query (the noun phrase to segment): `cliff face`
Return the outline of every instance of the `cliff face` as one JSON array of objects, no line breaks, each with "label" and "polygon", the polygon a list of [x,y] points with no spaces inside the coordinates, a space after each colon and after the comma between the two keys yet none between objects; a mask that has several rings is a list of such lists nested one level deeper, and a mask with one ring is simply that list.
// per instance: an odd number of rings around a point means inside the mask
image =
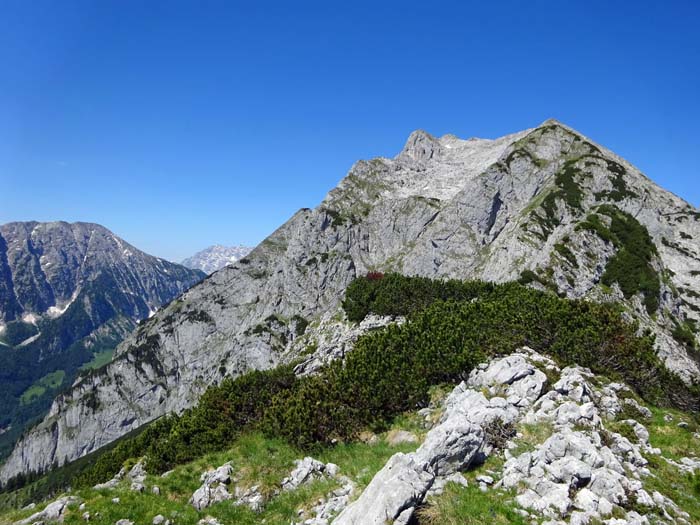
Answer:
[{"label": "cliff face", "polygon": [[65,311],[84,287],[103,273],[109,274],[117,289],[132,297],[129,313],[136,317],[145,317],[163,303],[168,301],[202,278],[203,274],[149,255],[135,248],[98,224],[55,222],[51,223],[15,222],[0,226],[0,320],[8,322],[28,317],[37,317],[47,314],[54,317]]},{"label": "cliff face", "polygon": [[69,392],[55,400],[48,416],[19,443],[0,472],[0,479],[77,458],[170,411],[179,411],[195,403],[205,389],[226,375],[273,366],[298,350],[294,343],[298,324],[336,309],[350,280],[369,271],[396,271],[407,274],[501,281],[518,279],[574,297],[622,301],[627,315],[657,334],[658,351],[670,367],[689,380],[700,376],[696,361],[688,355],[695,320],[700,319],[700,211],[657,186],[626,161],[556,121],[547,121],[541,126],[495,140],[435,138],[421,131],[413,133],[399,156],[359,162],[315,210],[302,209],[247,256],[195,286],[140,327],[118,348],[115,361],[77,382]]},{"label": "cliff face", "polygon": [[98,224],[58,222],[54,223],[16,222],[0,226],[0,459],[8,454],[12,445],[29,423],[47,412],[55,393],[70,386],[80,367],[100,353],[102,358],[136,327],[138,322],[203,278],[204,274],[143,253]]}]

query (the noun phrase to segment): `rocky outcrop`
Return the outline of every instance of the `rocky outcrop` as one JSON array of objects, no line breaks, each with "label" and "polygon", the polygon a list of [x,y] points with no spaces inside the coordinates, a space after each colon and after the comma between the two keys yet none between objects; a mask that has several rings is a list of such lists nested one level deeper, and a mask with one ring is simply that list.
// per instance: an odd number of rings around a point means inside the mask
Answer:
[{"label": "rocky outcrop", "polygon": [[227,463],[214,470],[203,473],[199,480],[203,483],[194,493],[190,499],[190,502],[195,509],[200,510],[218,502],[232,499],[233,495],[229,493],[228,486],[231,482],[233,469],[230,463]]},{"label": "rocky outcrop", "polygon": [[335,360],[343,359],[347,352],[351,351],[357,339],[365,333],[393,324],[399,325],[404,323],[405,319],[401,317],[385,317],[369,314],[358,324],[351,324],[346,321],[342,308],[324,314],[310,325],[303,336],[295,339],[283,356],[282,361],[286,363],[292,362],[296,363],[294,371],[297,376],[304,376],[313,374],[319,371],[321,367]]},{"label": "rocky outcrop", "polygon": [[142,459],[137,462],[132,468],[127,471],[123,466],[120,470],[113,478],[103,483],[96,484],[93,488],[97,490],[106,489],[115,489],[125,478],[130,484],[130,489],[137,492],[144,492],[145,488],[145,482],[147,474],[145,468],[144,460]]},{"label": "rocky outcrop", "polygon": [[[338,525],[409,523],[416,509],[438,494],[447,482],[467,484],[461,473],[493,454],[504,455],[505,462],[500,472],[475,477],[482,491],[508,489],[514,492],[519,511],[538,523],[545,519],[551,525],[601,523],[613,525],[656,523],[688,523],[689,516],[667,497],[657,491],[645,489],[645,479],[652,475],[644,454],[659,456],[660,451],[649,446],[649,433],[639,420],[616,420],[630,426],[636,439],[632,440],[606,428],[605,423],[616,419],[630,390],[620,383],[601,384],[588,370],[577,367],[559,368],[553,361],[524,347],[514,354],[482,364],[471,373],[468,380],[455,387],[442,405],[444,412],[440,422],[429,431],[422,445],[413,454],[395,454],[377,474],[355,502],[351,503],[332,523]],[[521,447],[520,424],[552,429],[533,449],[515,454]],[[700,464],[695,458],[685,458],[679,463],[673,462],[680,472],[693,472]],[[552,385],[548,379],[556,376],[557,380]]]},{"label": "rocky outcrop", "polygon": [[281,482],[282,490],[287,491],[295,490],[302,485],[325,477],[334,478],[338,475],[339,467],[332,463],[325,464],[310,457],[306,457],[301,460],[295,460],[296,467],[292,471],[288,477]]},{"label": "rocky outcrop", "polygon": [[[460,383],[445,400],[441,422],[429,431],[424,441],[416,452],[410,454],[396,453],[373,479],[358,499],[332,522],[336,525],[383,524],[387,523],[408,524],[416,508],[423,502],[437,480],[438,488],[432,493],[439,492],[447,481],[460,481],[459,474],[473,463],[483,460],[482,454],[493,449],[486,437],[494,421],[504,426],[513,423],[521,411],[529,406],[546,384],[546,376],[531,363],[525,353],[516,354],[479,367],[472,372],[467,383]],[[503,393],[507,397],[486,398],[480,389],[493,389]]]},{"label": "rocky outcrop", "polygon": [[77,498],[70,496],[64,496],[50,503],[41,511],[35,513],[28,517],[15,523],[15,525],[27,525],[40,523],[44,521],[55,522],[63,522],[64,515],[68,507],[69,506],[74,504],[78,501]]},{"label": "rocky outcrop", "polygon": [[[318,355],[311,340],[300,346],[302,320],[312,322],[336,311],[346,286],[354,277],[369,271],[392,271],[434,277],[504,281],[522,278],[533,286],[553,288],[570,297],[625,301],[630,316],[655,333],[659,353],[669,366],[689,380],[700,373],[683,345],[671,336],[677,324],[689,319],[700,319],[698,294],[700,211],[657,186],[626,161],[555,120],[541,126],[496,140],[437,138],[420,131],[412,135],[399,156],[358,162],[316,209],[302,209],[246,257],[216,273],[157,314],[118,348],[116,361],[99,374],[82,380],[55,402],[48,417],[20,442],[0,472],[0,481],[27,470],[42,470],[56,461],[73,460],[162,415],[193,405],[207,386],[250,369],[269,368],[300,355],[308,364],[299,373],[312,372],[319,364],[344,352],[342,345]],[[659,280],[658,307],[653,315],[648,312],[641,293],[624,294],[618,285],[600,286],[608,261],[622,248],[586,227],[585,220],[604,203],[628,214],[647,231],[656,248],[648,263]],[[512,395],[532,396],[527,390]]]}]

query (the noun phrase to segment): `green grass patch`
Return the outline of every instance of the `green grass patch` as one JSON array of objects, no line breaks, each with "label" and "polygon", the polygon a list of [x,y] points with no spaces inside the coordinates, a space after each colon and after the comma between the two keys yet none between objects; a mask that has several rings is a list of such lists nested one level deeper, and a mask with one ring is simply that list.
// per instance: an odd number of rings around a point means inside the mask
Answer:
[{"label": "green grass patch", "polygon": [[443,494],[430,500],[428,504],[419,509],[417,513],[417,525],[469,525],[498,524],[526,525],[530,522],[515,511],[517,507],[514,501],[514,493],[495,489],[482,492],[477,483],[471,483],[466,487],[452,483],[448,483]]},{"label": "green grass patch", "polygon": [[[698,432],[698,423],[694,417],[682,411],[670,409],[661,409],[651,406],[652,418],[649,422],[643,421],[650,435],[650,444],[661,449],[664,456],[677,460],[683,457],[700,457],[700,441],[693,437],[694,432]],[[678,423],[684,421],[689,424],[687,428],[679,427]],[[664,415],[671,415],[674,419],[665,422]]]},{"label": "green grass patch", "polygon": [[649,492],[657,491],[672,499],[681,509],[690,515],[690,523],[696,524],[700,522],[700,475],[692,475],[679,472],[677,468],[654,456],[646,456],[650,462],[654,476],[650,476],[644,479],[644,488]]},{"label": "green grass patch", "polygon": [[[304,458],[305,452],[283,441],[254,432],[243,434],[231,443],[227,450],[206,454],[191,462],[177,467],[166,477],[150,474],[146,478],[146,491],[141,494],[129,491],[129,481],[123,481],[115,490],[97,490],[85,488],[72,492],[85,503],[86,509],[91,515],[90,522],[99,525],[113,525],[118,519],[128,519],[137,523],[151,523],[154,516],[159,514],[180,524],[195,524],[204,516],[213,516],[223,523],[285,525],[298,520],[298,510],[312,508],[320,498],[339,486],[337,480],[319,480],[289,492],[278,492],[282,481],[294,467],[294,460]],[[414,451],[417,445],[404,444],[390,447],[383,439],[375,444],[351,443],[320,450],[314,457],[324,462],[333,462],[340,466],[340,473],[353,479],[361,491],[394,453]],[[188,503],[192,493],[201,485],[200,476],[206,470],[219,466],[230,461],[233,467],[234,485],[244,490],[256,484],[267,501],[263,510],[257,513],[244,506],[238,507],[227,501],[198,512]],[[82,512],[75,507],[68,511],[64,523],[71,525],[83,524]],[[11,517],[12,521],[23,518],[37,510],[15,511],[0,516],[0,521]],[[152,495],[151,488],[157,485],[161,495]],[[114,497],[121,499],[119,503],[111,502]]]},{"label": "green grass patch", "polygon": [[29,404],[35,401],[39,398],[48,390],[60,387],[65,377],[65,370],[57,370],[44,376],[26,390],[20,397],[20,402],[23,406]]},{"label": "green grass patch", "polygon": [[526,452],[534,451],[538,445],[542,443],[553,434],[554,428],[552,424],[548,422],[532,424],[521,423],[516,428],[522,436],[516,440],[517,447],[509,452],[514,456],[518,456]]},{"label": "green grass patch", "polygon": [[89,370],[96,369],[100,368],[109,363],[112,359],[114,352],[113,348],[112,350],[108,349],[109,350],[102,350],[94,353],[92,359],[88,362],[84,364],[80,367],[80,370]]}]

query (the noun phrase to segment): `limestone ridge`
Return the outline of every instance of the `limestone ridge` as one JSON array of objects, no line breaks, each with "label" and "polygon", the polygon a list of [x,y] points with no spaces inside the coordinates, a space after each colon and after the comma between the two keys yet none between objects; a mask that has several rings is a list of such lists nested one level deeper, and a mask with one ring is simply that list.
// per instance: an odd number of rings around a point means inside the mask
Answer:
[{"label": "limestone ridge", "polygon": [[[77,384],[53,403],[50,414],[19,443],[0,472],[1,481],[27,470],[43,470],[55,461],[73,460],[170,411],[180,411],[195,403],[207,386],[227,375],[274,366],[302,349],[296,342],[300,326],[336,309],[349,281],[369,271],[396,271],[406,274],[467,279],[485,279],[499,282],[518,279],[572,297],[622,301],[628,316],[656,334],[658,351],[667,364],[687,380],[698,377],[698,365],[689,352],[695,341],[692,322],[700,319],[700,211],[654,184],[628,162],[564,125],[552,120],[534,128],[493,140],[434,137],[422,131],[413,133],[399,156],[358,162],[317,208],[300,210],[247,256],[195,286],[134,332],[118,349],[115,361]],[[640,279],[624,280],[629,259],[640,272]],[[631,239],[619,229],[620,223],[638,235]],[[635,290],[635,281],[647,283]]]},{"label": "limestone ridge", "polygon": [[[662,455],[662,450],[651,446],[649,432],[642,422],[624,417],[631,412],[641,420],[651,422],[652,412],[634,399],[632,391],[622,383],[595,384],[599,379],[587,369],[576,366],[561,369],[550,359],[527,348],[522,348],[513,354],[481,364],[469,374],[469,378],[454,388],[440,407],[430,407],[420,410],[430,431],[414,453],[393,455],[354,502],[344,506],[332,523],[336,525],[405,525],[413,522],[417,510],[443,492],[447,481],[465,486],[469,483],[462,473],[482,463],[489,457],[503,457],[503,466],[474,478],[483,492],[504,488],[512,490],[521,515],[538,524],[543,518],[550,525],[598,523],[610,524],[689,523],[691,516],[667,496],[650,488],[646,482],[655,477],[645,456],[673,465],[679,474],[696,471],[698,464],[696,458],[683,458],[679,464]],[[526,426],[539,429],[543,434],[531,451],[521,440]],[[311,519],[304,524],[325,523]]]}]

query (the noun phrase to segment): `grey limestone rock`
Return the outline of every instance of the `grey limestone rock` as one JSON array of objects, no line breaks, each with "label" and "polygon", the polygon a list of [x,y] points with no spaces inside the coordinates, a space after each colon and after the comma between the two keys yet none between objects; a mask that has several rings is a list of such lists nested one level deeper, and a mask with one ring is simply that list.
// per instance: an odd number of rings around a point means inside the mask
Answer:
[{"label": "grey limestone rock", "polygon": [[72,496],[64,496],[50,503],[42,510],[33,514],[27,518],[16,522],[15,525],[24,525],[35,524],[41,521],[59,522],[63,521],[64,514],[68,506],[77,503],[77,498]]},{"label": "grey limestone rock", "polygon": [[411,454],[396,453],[372,480],[359,499],[349,506],[332,522],[336,525],[384,525],[387,521],[392,523],[405,511],[413,508],[421,502],[433,483],[435,476],[427,470],[428,466],[418,460]]},{"label": "grey limestone rock", "polygon": [[335,478],[339,470],[338,466],[332,463],[325,464],[310,457],[306,457],[300,460],[295,460],[296,467],[291,471],[290,475],[283,480],[281,484],[282,490],[288,491],[297,489],[299,486],[324,477]]},{"label": "grey limestone rock", "polygon": [[215,503],[222,501],[233,499],[234,497],[228,490],[228,486],[231,482],[232,467],[230,463],[226,463],[216,469],[203,473],[200,478],[202,485],[195,491],[190,499],[190,503],[197,510],[201,510]]},{"label": "grey limestone rock", "polygon": [[[244,258],[217,272],[156,313],[116,349],[116,360],[97,374],[80,381],[55,401],[46,419],[23,438],[0,470],[0,481],[29,470],[40,471],[53,463],[76,459],[165,414],[192,406],[208,386],[251,369],[266,369],[299,357],[306,363],[297,372],[312,373],[325,361],[342,357],[352,344],[330,337],[309,355],[301,355],[314,345],[297,333],[295,315],[311,322],[307,330],[325,318],[326,325],[349,326],[342,318],[333,320],[349,282],[371,270],[440,278],[483,279],[498,282],[517,280],[526,269],[544,277],[550,269],[552,285],[568,297],[625,302],[630,316],[656,335],[657,351],[667,365],[687,380],[700,376],[698,366],[672,335],[674,321],[699,318],[700,301],[691,292],[700,288],[697,277],[700,230],[700,211],[657,186],[628,162],[557,121],[548,121],[537,127],[493,140],[430,136],[424,132],[413,133],[397,157],[359,161],[316,209],[302,209]],[[651,264],[663,278],[656,315],[648,315],[640,295],[625,298],[617,285],[605,289],[599,285],[606,265],[619,248],[579,225],[599,204],[611,204],[632,216],[647,229],[658,251]],[[579,206],[571,206],[559,193],[559,175],[567,166],[576,169],[581,198]],[[510,402],[519,396],[526,403],[535,396],[541,380],[536,373],[506,400],[505,411],[520,408]],[[541,203],[548,194],[555,194],[550,228],[543,224]],[[563,244],[576,260],[567,261]],[[612,181],[626,189],[617,194]]]}]

